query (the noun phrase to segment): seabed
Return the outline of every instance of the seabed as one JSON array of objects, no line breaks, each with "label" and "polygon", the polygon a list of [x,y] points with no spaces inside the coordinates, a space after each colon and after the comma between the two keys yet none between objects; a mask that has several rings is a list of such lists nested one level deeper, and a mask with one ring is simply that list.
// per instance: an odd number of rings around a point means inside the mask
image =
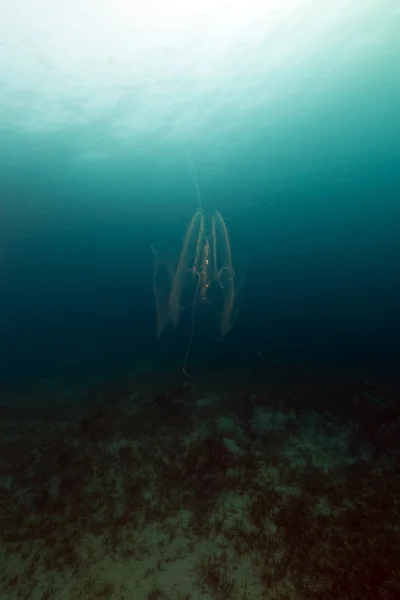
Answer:
[{"label": "seabed", "polygon": [[268,386],[253,383],[239,372],[182,384],[181,375],[146,370],[101,381],[70,384],[49,380],[3,392],[0,410],[0,600],[281,600],[400,599],[400,407],[385,390],[372,389],[369,383],[349,384],[345,380],[331,385],[326,393],[311,375],[270,378]]}]

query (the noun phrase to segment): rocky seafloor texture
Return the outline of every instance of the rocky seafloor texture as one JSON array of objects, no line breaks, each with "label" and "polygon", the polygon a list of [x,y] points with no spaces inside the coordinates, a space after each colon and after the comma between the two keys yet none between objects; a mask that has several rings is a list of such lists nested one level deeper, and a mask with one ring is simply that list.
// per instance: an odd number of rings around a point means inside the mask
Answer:
[{"label": "rocky seafloor texture", "polygon": [[167,373],[153,373],[146,371],[83,385],[44,381],[17,389],[2,390],[0,442],[0,600],[262,600],[370,600],[400,598],[400,404],[395,393],[366,382],[328,380],[289,376],[259,385],[234,373],[187,384]]}]

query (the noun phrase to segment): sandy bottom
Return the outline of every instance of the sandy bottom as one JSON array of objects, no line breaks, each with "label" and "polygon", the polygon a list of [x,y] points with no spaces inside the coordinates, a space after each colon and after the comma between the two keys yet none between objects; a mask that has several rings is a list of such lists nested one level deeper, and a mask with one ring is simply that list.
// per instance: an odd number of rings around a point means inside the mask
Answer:
[{"label": "sandy bottom", "polygon": [[9,394],[0,406],[0,600],[89,599],[132,600],[313,600],[400,599],[400,407],[386,399],[358,395],[350,404],[319,408],[279,390],[256,390],[251,394],[219,384],[162,387],[155,379],[133,377],[95,384],[85,389],[62,389],[61,384],[42,382],[35,392],[24,390]]}]

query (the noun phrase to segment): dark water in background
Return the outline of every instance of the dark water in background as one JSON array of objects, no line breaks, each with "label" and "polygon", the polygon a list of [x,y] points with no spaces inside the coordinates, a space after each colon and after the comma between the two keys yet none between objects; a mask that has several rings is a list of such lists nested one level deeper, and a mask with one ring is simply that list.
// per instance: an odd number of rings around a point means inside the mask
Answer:
[{"label": "dark water in background", "polygon": [[[216,343],[202,326],[196,330],[189,364],[196,374],[260,364],[263,360],[294,355],[332,363],[361,364],[367,369],[395,373],[400,356],[400,202],[400,81],[396,33],[388,23],[380,44],[364,46],[351,60],[339,62],[328,76],[329,65],[311,64],[306,76],[270,103],[256,102],[257,90],[269,85],[268,78],[254,83],[255,90],[235,95],[235,86],[216,94],[206,120],[202,118],[202,97],[186,98],[193,111],[189,127],[182,128],[194,156],[205,210],[219,209],[230,231],[233,255],[245,253],[248,257],[248,271],[237,324],[222,345]],[[132,368],[139,363],[179,370],[190,332],[190,323],[185,319],[177,332],[166,332],[161,340],[156,340],[156,320],[152,284],[152,242],[164,242],[179,250],[187,226],[198,204],[180,138],[178,106],[175,120],[166,118],[163,127],[143,127],[139,139],[133,134],[106,154],[108,130],[121,109],[117,106],[101,119],[82,126],[75,123],[44,132],[19,126],[10,119],[3,119],[0,146],[0,369],[2,381],[80,372]],[[195,317],[203,323],[213,318],[212,312]]]}]

